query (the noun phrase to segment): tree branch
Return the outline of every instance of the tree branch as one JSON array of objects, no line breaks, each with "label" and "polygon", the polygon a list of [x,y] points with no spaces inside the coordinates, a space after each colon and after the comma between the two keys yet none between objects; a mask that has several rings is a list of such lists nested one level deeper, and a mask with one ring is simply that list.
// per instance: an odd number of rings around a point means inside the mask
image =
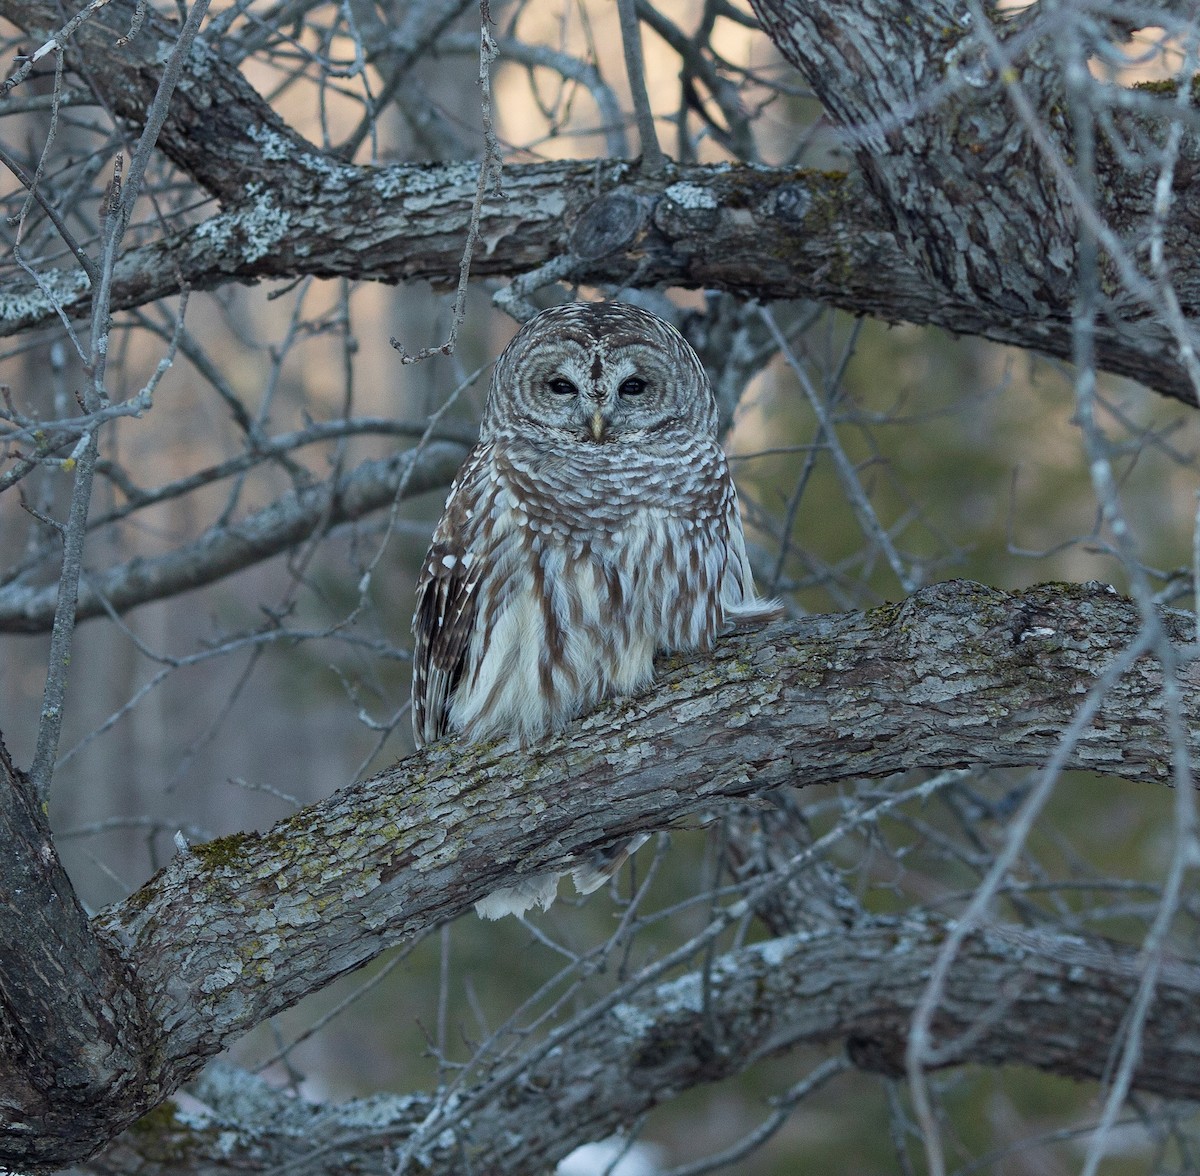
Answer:
[{"label": "tree branch", "polygon": [[5,847],[0,869],[0,992],[0,1156],[21,1155],[19,1166],[54,1163],[67,1141],[88,1140],[87,1151],[113,1133],[115,1126],[135,1119],[148,1064],[140,1029],[146,1021],[120,956],[95,935],[55,851],[43,803],[30,780],[19,773],[0,741],[0,839]]},{"label": "tree branch", "polygon": [[[1130,109],[1151,110],[1153,104],[1125,100],[1131,92],[1089,78],[1097,129],[1106,137],[1096,162],[1095,191],[1102,194],[1094,208],[1074,184],[1069,162],[1074,156],[1074,130],[1068,125],[1060,48],[1063,39],[1093,40],[1104,35],[1085,12],[1036,6],[1016,17],[963,0],[933,0],[916,8],[893,0],[751,0],[756,14],[782,54],[802,73],[834,121],[845,131],[869,189],[878,197],[899,249],[948,302],[1033,340],[1040,332],[1045,341],[1018,344],[1064,358],[1077,294],[1076,249],[1080,221],[1087,221],[1107,252],[1108,280],[1096,314],[1097,364],[1195,404],[1198,392],[1189,379],[1168,388],[1154,376],[1145,379],[1124,364],[1122,336],[1156,337],[1164,352],[1194,351],[1200,272],[1173,268],[1170,280],[1189,320],[1180,329],[1169,327],[1161,290],[1143,256],[1152,223],[1163,121],[1188,117],[1179,157],[1188,178],[1200,167],[1197,121],[1165,103],[1150,117],[1132,116]],[[1195,207],[1187,192],[1172,190],[1164,230],[1170,257],[1189,249]],[[1003,338],[988,326],[968,332]],[[1033,120],[1022,122],[1021,105],[1034,110]]]},{"label": "tree branch", "polygon": [[[1078,701],[1140,632],[1137,608],[1105,586],[1045,586],[1010,595],[959,581],[921,591],[903,604],[861,613],[817,617],[720,642],[713,656],[669,662],[658,687],[634,699],[614,701],[530,752],[439,743],[374,779],[303,810],[265,834],[236,834],[180,854],[139,891],[95,919],[98,966],[73,970],[47,996],[72,1008],[92,1008],[118,985],[137,1009],[115,1027],[120,1039],[106,1054],[86,1056],[97,1089],[134,1055],[149,1072],[82,1126],[31,1142],[18,1126],[59,1095],[39,1085],[38,1034],[0,1036],[0,1066],[9,1112],[0,1128],[0,1164],[66,1163],[89,1153],[176,1088],[235,1037],[386,948],[463,911],[518,870],[540,873],[636,832],[672,824],[725,801],[774,788],[886,775],[915,767],[1035,765],[1045,761],[1072,721]],[[1170,779],[1170,742],[1163,724],[1160,665],[1144,656],[1107,691],[1096,721],[1071,749],[1066,766],[1156,783]],[[1193,662],[1180,674],[1192,754],[1200,755],[1200,669]],[[0,896],[20,894],[27,863],[0,858]],[[1180,647],[1194,640],[1194,622],[1182,614],[1164,613],[1166,629]],[[0,993],[19,963],[0,952]]]},{"label": "tree branch", "polygon": [[[88,1167],[107,1176],[173,1176],[179,1172],[232,1173],[299,1165],[309,1174],[377,1171],[418,1132],[430,1144],[417,1150],[420,1171],[458,1176],[468,1156],[471,1171],[515,1174],[548,1170],[577,1145],[609,1135],[686,1089],[731,1078],[767,1056],[800,1046],[843,1045],[859,1068],[893,1075],[901,1073],[909,1021],[946,932],[942,923],[872,917],[849,929],[783,937],[719,956],[706,973],[692,972],[598,1013],[569,1038],[569,1048],[520,1066],[518,1076],[488,1091],[483,1105],[461,1118],[429,1096],[382,1096],[314,1108],[246,1073],[222,1067],[204,1076],[194,1090],[209,1112],[179,1114],[172,1106],[126,1135]],[[995,927],[970,935],[956,961],[937,1026],[941,1048],[937,1069],[966,1064],[1034,1066],[1069,1078],[1099,1080],[1107,1071],[1112,1046],[1142,971],[1136,953],[1107,944],[1009,927]],[[1174,1098],[1200,1098],[1200,1052],[1191,1028],[1200,991],[1200,966],[1174,961],[1166,967],[1148,1026],[1135,1085]],[[475,1103],[474,1090],[458,1093],[457,1103]]]},{"label": "tree branch", "polygon": [[[263,509],[234,522],[216,526],[195,541],[158,557],[136,559],[84,575],[74,617],[79,621],[106,614],[110,609],[119,614],[148,601],[161,599],[202,586],[292,548],[321,528],[329,529],[386,506],[399,494],[407,498],[447,484],[467,452],[464,446],[450,442],[434,442],[384,459],[367,461],[332,482],[323,482],[288,494]],[[15,582],[0,588],[0,632],[36,633],[45,631],[53,622],[58,590],[57,583],[38,588]]]},{"label": "tree branch", "polygon": [[[1074,288],[1074,212],[1005,104],[999,70],[972,82],[978,49],[963,30],[965,5],[945,0],[916,21],[893,2],[845,0],[836,15],[800,0],[759,0],[760,17],[781,48],[807,75],[833,115],[860,137],[857,157],[866,179],[785,169],[675,167],[654,178],[619,162],[505,165],[505,199],[485,203],[479,233],[489,248],[472,263],[477,277],[511,277],[564,257],[578,282],[703,287],[759,298],[810,298],[891,321],[929,323],[1069,359]],[[166,154],[225,204],[217,216],[125,254],[114,277],[113,309],[132,308],[180,289],[310,275],[454,284],[478,173],[474,164],[362,168],[313,146],[289,129],[212,47],[204,46],[190,58],[190,76],[159,137]],[[1192,404],[1196,396],[1178,359],[1179,340],[1126,282],[1106,299],[1096,333],[1100,365]],[[88,59],[88,76],[125,121],[136,124],[149,104],[155,46],[172,38],[170,21],[149,12],[144,34],[114,53],[111,44],[134,10],[131,0],[111,0],[72,39]],[[89,290],[83,270],[48,270],[41,290],[24,274],[0,284],[0,334],[26,329],[54,316],[51,292],[70,316],[87,313]],[[1138,241],[1154,208],[1154,168],[1125,169],[1113,153],[1102,153],[1097,188],[1105,200],[1098,212],[1119,240]],[[1185,315],[1200,309],[1200,263],[1187,238],[1200,217],[1200,186],[1178,185],[1166,231],[1173,281]],[[1045,37],[1022,45],[1021,70],[1050,125],[1059,90]],[[1142,139],[1153,142],[1168,119],[1181,116],[1173,99],[1143,95],[1141,115],[1122,115]],[[26,29],[56,27],[55,8],[43,0],[21,0],[10,15]],[[1191,131],[1183,136],[1178,174],[1200,171],[1200,147]],[[888,46],[887,67],[863,74],[871,44]]]}]

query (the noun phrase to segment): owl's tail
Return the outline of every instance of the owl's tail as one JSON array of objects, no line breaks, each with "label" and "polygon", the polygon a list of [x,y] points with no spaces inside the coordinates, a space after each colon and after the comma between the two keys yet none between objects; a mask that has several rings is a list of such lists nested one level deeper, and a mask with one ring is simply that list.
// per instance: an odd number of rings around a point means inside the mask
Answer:
[{"label": "owl's tail", "polygon": [[[536,905],[544,912],[551,906],[557,894],[558,882],[563,875],[554,873],[531,876],[520,880],[516,885],[497,889],[475,903],[476,914],[482,919],[497,920],[507,915],[522,916]],[[587,895],[601,887],[617,872],[627,859],[648,840],[649,834],[640,834],[625,842],[604,847],[596,851],[584,862],[570,871],[577,893]]]},{"label": "owl's tail", "polygon": [[582,895],[590,894],[603,885],[618,871],[627,859],[649,839],[649,834],[639,834],[625,843],[606,846],[594,852],[586,862],[572,869],[572,878],[577,891]]},{"label": "owl's tail", "polygon": [[497,920],[507,915],[521,916],[532,907],[539,906],[543,912],[549,909],[556,896],[560,874],[544,874],[522,879],[517,885],[496,890],[475,903],[476,914],[482,919]]},{"label": "owl's tail", "polygon": [[780,601],[752,596],[733,606],[726,605],[724,609],[725,632],[741,629],[749,629],[782,619],[786,616],[786,608]]}]

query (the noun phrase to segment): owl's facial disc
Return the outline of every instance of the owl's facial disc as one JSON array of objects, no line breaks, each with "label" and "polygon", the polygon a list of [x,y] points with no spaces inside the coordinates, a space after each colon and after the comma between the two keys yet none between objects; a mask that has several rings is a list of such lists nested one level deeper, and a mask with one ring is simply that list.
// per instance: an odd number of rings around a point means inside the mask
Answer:
[{"label": "owl's facial disc", "polygon": [[557,445],[616,445],[639,448],[645,445],[670,445],[675,437],[716,437],[717,409],[705,372],[694,351],[669,324],[648,313],[626,305],[574,303],[545,310],[522,328],[501,356],[494,371],[480,432],[483,438],[524,429],[550,447]]},{"label": "owl's facial disc", "polygon": [[594,347],[566,347],[548,367],[533,370],[531,383],[542,412],[541,423],[565,429],[585,444],[600,444],[636,435],[679,419],[679,410],[671,395],[671,383],[662,361],[649,348],[629,346],[608,352]]}]

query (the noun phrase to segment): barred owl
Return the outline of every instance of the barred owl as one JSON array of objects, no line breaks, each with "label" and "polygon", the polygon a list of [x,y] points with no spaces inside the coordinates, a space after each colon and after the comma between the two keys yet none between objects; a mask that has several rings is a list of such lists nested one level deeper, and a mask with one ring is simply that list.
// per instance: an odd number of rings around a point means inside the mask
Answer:
[{"label": "barred owl", "polygon": [[[413,724],[418,747],[452,733],[472,742],[501,738],[526,747],[610,696],[630,694],[651,681],[656,651],[706,650],[718,634],[734,625],[771,620],[779,606],[756,597],[733,483],[716,436],[718,409],[698,355],[672,326],[648,312],[621,303],[560,305],[536,316],[520,330],[495,365],[477,444],[456,476],[419,578],[414,621]],[[476,904],[482,917],[495,918],[553,902],[559,875],[528,876]],[[636,844],[574,869],[575,883],[583,894],[597,887]]]}]

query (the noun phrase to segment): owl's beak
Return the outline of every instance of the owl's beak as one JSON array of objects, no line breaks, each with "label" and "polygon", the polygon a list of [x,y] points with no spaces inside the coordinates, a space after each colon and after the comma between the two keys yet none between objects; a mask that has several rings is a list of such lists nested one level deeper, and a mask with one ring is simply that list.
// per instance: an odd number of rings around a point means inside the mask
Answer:
[{"label": "owl's beak", "polygon": [[598,407],[593,413],[590,420],[590,428],[593,438],[597,442],[601,442],[607,423],[601,411]]}]

